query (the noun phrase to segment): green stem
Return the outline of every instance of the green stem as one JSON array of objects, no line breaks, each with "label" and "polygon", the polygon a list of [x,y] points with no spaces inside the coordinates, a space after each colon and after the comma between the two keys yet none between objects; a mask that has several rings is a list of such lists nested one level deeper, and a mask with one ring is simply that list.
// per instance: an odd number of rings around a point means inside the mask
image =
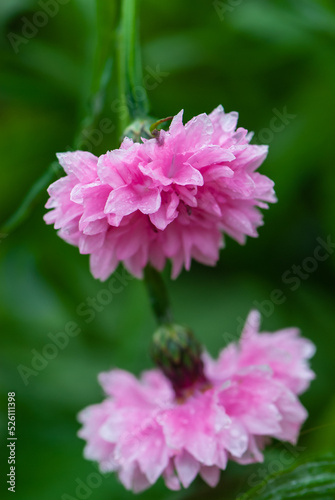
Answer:
[{"label": "green stem", "polygon": [[168,296],[166,288],[163,280],[160,273],[153,268],[149,265],[147,265],[144,271],[144,280],[148,291],[149,297],[150,302],[154,312],[156,319],[159,325],[171,324],[173,321],[173,319]]},{"label": "green stem", "polygon": [[61,177],[62,170],[58,162],[53,162],[43,174],[33,185],[24,198],[20,206],[1,227],[0,232],[3,233],[8,234],[15,230],[20,224],[26,220],[42,195],[50,184],[52,182],[57,178]]},{"label": "green stem", "polygon": [[146,92],[143,83],[142,67],[140,55],[137,16],[137,0],[121,0],[121,16],[117,51],[118,59],[118,80],[120,105],[119,122],[119,132],[121,136],[130,123],[139,118],[145,118],[148,111],[148,102]]},{"label": "green stem", "polygon": [[[116,8],[113,1],[100,0],[96,0],[97,12],[97,42],[94,65],[92,73],[91,98],[89,104],[89,108],[84,119],[81,124],[80,131],[74,141],[74,149],[81,149],[86,135],[94,127],[104,108],[107,96],[107,89],[112,77],[112,54],[114,49],[116,34]],[[34,207],[39,201],[45,193],[47,187],[64,173],[58,162],[53,162],[37,181],[33,185],[26,195],[18,208],[14,213],[1,227],[0,232],[7,234],[13,231],[23,223],[28,218]]]}]

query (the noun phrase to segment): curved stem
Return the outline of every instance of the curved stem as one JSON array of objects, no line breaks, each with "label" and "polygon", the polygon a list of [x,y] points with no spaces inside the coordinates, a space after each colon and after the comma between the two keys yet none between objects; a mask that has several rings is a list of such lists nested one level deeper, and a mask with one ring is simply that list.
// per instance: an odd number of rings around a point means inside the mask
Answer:
[{"label": "curved stem", "polygon": [[8,234],[12,232],[26,220],[39,200],[42,195],[50,184],[52,182],[62,176],[62,169],[58,162],[53,162],[38,180],[32,186],[24,198],[21,204],[18,208],[1,227],[0,232],[3,233]]},{"label": "curved stem", "polygon": [[159,325],[170,324],[173,322],[173,318],[169,300],[166,288],[163,280],[160,273],[151,266],[147,265],[144,271],[144,280],[148,291],[149,297],[150,302],[154,312],[156,319]]}]

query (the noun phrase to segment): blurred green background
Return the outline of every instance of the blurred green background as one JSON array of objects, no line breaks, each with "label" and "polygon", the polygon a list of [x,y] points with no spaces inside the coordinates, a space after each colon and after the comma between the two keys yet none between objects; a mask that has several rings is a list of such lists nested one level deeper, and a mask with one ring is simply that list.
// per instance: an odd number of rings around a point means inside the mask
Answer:
[{"label": "blurred green background", "polygon": [[[299,442],[298,459],[335,449],[334,351],[334,260],[331,249],[324,261],[312,260],[319,239],[335,241],[334,172],[335,60],[335,7],[332,0],[251,0],[212,2],[192,0],[162,2],[142,0],[140,7],[144,74],[156,73],[148,91],[152,114],[159,118],[171,115],[184,108],[186,119],[222,104],[227,111],[239,110],[241,126],[255,131],[255,142],[270,144],[270,153],[261,171],[275,180],[279,202],[265,214],[265,224],[258,239],[250,239],[244,248],[228,238],[219,264],[214,270],[193,263],[191,273],[184,272],[176,282],[167,281],[177,320],[191,325],[213,355],[239,330],[241,319],[257,304],[263,311],[263,328],[269,331],[296,324],[318,347],[312,365],[318,376],[302,399],[310,414]],[[101,401],[103,395],[95,377],[100,372],[116,366],[138,373],[152,366],[147,349],[155,326],[143,284],[133,279],[88,325],[76,310],[89,297],[97,298],[106,285],[94,280],[89,273],[88,258],[58,238],[54,229],[42,221],[47,194],[44,190],[38,198],[33,211],[15,232],[0,235],[1,415],[1,436],[6,437],[6,393],[17,392],[17,497],[21,500],[57,500],[65,493],[76,499],[76,478],[84,482],[96,467],[82,458],[83,442],[77,438],[76,413],[88,404]],[[7,35],[30,33],[27,23],[42,24],[43,1],[7,0],[0,3],[1,60],[0,87],[1,112],[0,131],[0,211],[2,223],[17,209],[30,186],[43,174],[58,152],[71,149],[88,105],[97,28],[94,0],[55,1],[59,9],[33,36],[16,39],[16,54]],[[212,493],[199,479],[189,490],[173,494],[160,482],[138,497],[142,499],[234,498],[249,487],[252,472],[261,478],[260,466],[230,466],[222,476],[219,489]],[[29,378],[26,386],[17,370],[18,365],[31,366],[33,348],[40,353],[49,341],[48,333],[62,332],[69,321],[76,322],[82,331],[42,370]],[[110,475],[88,496],[93,500],[129,499],[133,497]],[[86,148],[97,153],[119,146],[116,130],[102,134],[99,128],[87,136]],[[110,104],[101,115],[115,123],[117,107],[111,86]],[[283,448],[278,444],[268,454],[263,470],[272,472],[273,457]],[[4,438],[1,442],[1,489],[7,472]],[[303,278],[293,281],[293,265],[309,267]],[[281,289],[281,304],[273,304],[273,289]],[[289,114],[282,122],[274,119],[280,113]]]}]

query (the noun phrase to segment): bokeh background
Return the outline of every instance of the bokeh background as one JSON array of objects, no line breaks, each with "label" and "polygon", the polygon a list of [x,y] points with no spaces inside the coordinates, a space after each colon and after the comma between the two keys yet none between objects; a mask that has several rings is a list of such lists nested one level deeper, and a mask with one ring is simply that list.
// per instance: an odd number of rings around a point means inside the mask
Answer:
[{"label": "bokeh background", "polygon": [[[295,458],[303,458],[335,449],[334,351],[334,249],[324,250],[324,261],[312,259],[319,240],[335,242],[334,169],[335,63],[335,7],[332,0],[227,0],[212,3],[199,0],[141,1],[140,6],[142,48],[144,73],[156,72],[156,84],[148,91],[152,115],[161,118],[185,109],[185,118],[211,110],[221,102],[227,111],[239,110],[239,124],[255,132],[255,142],[271,144],[268,159],[260,170],[275,181],[279,202],[265,213],[265,224],[258,239],[250,239],[244,248],[228,238],[218,266],[212,269],[193,263],[191,272],[185,272],[173,283],[166,277],[177,320],[191,326],[215,356],[230,336],[238,336],[241,321],[255,305],[263,310],[263,328],[269,331],[296,324],[318,346],[312,365],[318,376],[302,399],[311,414],[304,427]],[[89,404],[101,401],[103,395],[96,379],[98,372],[117,366],[138,373],[152,366],[147,349],[155,326],[143,284],[136,280],[128,281],[123,290],[87,324],[77,308],[90,297],[97,298],[106,285],[94,280],[89,272],[88,258],[58,238],[54,229],[42,221],[47,194],[43,189],[23,223],[13,232],[0,231],[1,399],[1,436],[6,437],[6,393],[15,390],[17,397],[17,498],[24,500],[52,500],[76,497],[77,478],[84,482],[97,468],[82,458],[83,442],[76,437],[78,411]],[[71,149],[88,105],[97,29],[94,0],[56,1],[60,10],[32,35],[26,25],[37,20],[44,1],[7,0],[0,3],[0,91],[1,109],[0,132],[0,215],[3,223],[15,212],[30,187],[42,176],[59,151]],[[222,476],[220,487],[213,493],[199,480],[187,491],[172,493],[160,481],[139,499],[234,498],[250,486],[250,473],[262,478],[259,466],[230,466]],[[17,368],[20,364],[31,368],[34,349],[40,353],[50,341],[48,334],[62,332],[69,321],[74,321],[82,331],[42,369],[29,377],[25,386]],[[93,500],[128,499],[133,497],[112,476],[101,479],[101,485],[88,496]],[[99,153],[118,146],[118,135],[112,129],[99,135],[99,129],[87,136],[86,149]],[[112,84],[110,103],[102,116],[116,122],[115,88]],[[272,472],[271,465],[282,447],[277,444],[266,456],[265,473]],[[1,442],[1,489],[7,469],[4,438]],[[28,33],[14,51],[8,37],[10,33],[22,36]],[[309,267],[300,278],[294,275],[293,265]],[[280,303],[273,303],[273,289],[282,290]]]}]

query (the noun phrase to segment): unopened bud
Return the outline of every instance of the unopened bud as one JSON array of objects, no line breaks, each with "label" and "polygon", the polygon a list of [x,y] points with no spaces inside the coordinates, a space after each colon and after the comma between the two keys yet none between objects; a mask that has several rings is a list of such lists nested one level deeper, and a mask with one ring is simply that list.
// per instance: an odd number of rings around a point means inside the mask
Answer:
[{"label": "unopened bud", "polygon": [[176,324],[162,325],[155,333],[153,339],[152,355],[155,362],[170,381],[176,394],[176,398],[183,398],[190,394],[196,389],[201,390],[208,386],[208,382],[204,374],[204,366],[201,357],[202,350],[201,346],[189,329]]},{"label": "unopened bud", "polygon": [[123,138],[127,137],[131,139],[135,142],[141,142],[141,138],[149,139],[153,137],[150,130],[150,126],[155,119],[150,120],[146,119],[137,119],[128,126],[125,130],[123,134]]}]

